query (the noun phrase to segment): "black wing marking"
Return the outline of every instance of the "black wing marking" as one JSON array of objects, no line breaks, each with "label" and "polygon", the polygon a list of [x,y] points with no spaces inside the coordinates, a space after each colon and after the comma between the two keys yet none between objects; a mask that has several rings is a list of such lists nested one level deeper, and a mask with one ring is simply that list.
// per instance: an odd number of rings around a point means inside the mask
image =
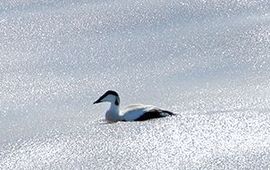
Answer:
[{"label": "black wing marking", "polygon": [[133,121],[143,121],[151,119],[164,117],[169,116],[175,115],[175,114],[169,111],[158,109],[154,109],[150,110],[144,113],[143,115]]}]

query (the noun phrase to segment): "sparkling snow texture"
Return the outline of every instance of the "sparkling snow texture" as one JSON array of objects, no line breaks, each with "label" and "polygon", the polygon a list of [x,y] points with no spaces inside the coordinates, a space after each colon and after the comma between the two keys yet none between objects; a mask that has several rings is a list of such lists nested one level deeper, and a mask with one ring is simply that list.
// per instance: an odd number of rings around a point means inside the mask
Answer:
[{"label": "sparkling snow texture", "polygon": [[[270,0],[153,0],[145,1],[139,0],[0,0],[0,169],[270,169]],[[108,104],[92,105],[95,100],[109,88],[119,92],[122,106],[137,102],[159,106],[178,113],[179,116],[143,122],[121,122],[110,124],[103,121]]]}]

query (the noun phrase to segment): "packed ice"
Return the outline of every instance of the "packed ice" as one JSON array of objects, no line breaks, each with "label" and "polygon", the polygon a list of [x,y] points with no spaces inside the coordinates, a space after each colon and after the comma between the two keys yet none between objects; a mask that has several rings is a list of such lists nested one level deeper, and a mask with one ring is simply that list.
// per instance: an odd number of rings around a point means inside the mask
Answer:
[{"label": "packed ice", "polygon": [[[16,0],[7,1],[2,0],[0,4],[0,169],[218,169],[269,169],[270,163],[270,0],[209,0],[151,0],[147,1],[135,0]],[[95,99],[109,89],[115,90],[121,95],[121,105],[125,106],[131,103],[141,103],[154,105],[176,112],[178,116],[141,122],[127,122],[107,123],[104,118],[107,105],[92,105]]]}]

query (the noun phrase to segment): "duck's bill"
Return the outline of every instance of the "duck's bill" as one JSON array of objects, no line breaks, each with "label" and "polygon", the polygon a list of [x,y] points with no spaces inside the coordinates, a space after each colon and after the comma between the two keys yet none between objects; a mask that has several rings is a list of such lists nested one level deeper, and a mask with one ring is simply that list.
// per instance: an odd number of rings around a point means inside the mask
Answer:
[{"label": "duck's bill", "polygon": [[92,104],[96,104],[101,102],[99,98],[98,100],[97,100]]}]

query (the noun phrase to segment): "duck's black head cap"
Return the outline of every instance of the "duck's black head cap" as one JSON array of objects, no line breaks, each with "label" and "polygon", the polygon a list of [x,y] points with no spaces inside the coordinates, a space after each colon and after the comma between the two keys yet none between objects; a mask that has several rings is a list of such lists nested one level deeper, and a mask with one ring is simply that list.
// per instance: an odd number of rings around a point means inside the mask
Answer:
[{"label": "duck's black head cap", "polygon": [[118,105],[120,104],[120,100],[119,96],[117,92],[112,90],[107,90],[109,91],[105,92],[106,93],[102,95],[98,100],[93,103],[94,104],[96,104],[102,102],[102,99],[109,95],[112,95],[116,97],[115,104]]},{"label": "duck's black head cap", "polygon": [[120,97],[119,96],[117,92],[112,90],[108,90],[103,96],[106,96],[111,94],[112,95]]}]

